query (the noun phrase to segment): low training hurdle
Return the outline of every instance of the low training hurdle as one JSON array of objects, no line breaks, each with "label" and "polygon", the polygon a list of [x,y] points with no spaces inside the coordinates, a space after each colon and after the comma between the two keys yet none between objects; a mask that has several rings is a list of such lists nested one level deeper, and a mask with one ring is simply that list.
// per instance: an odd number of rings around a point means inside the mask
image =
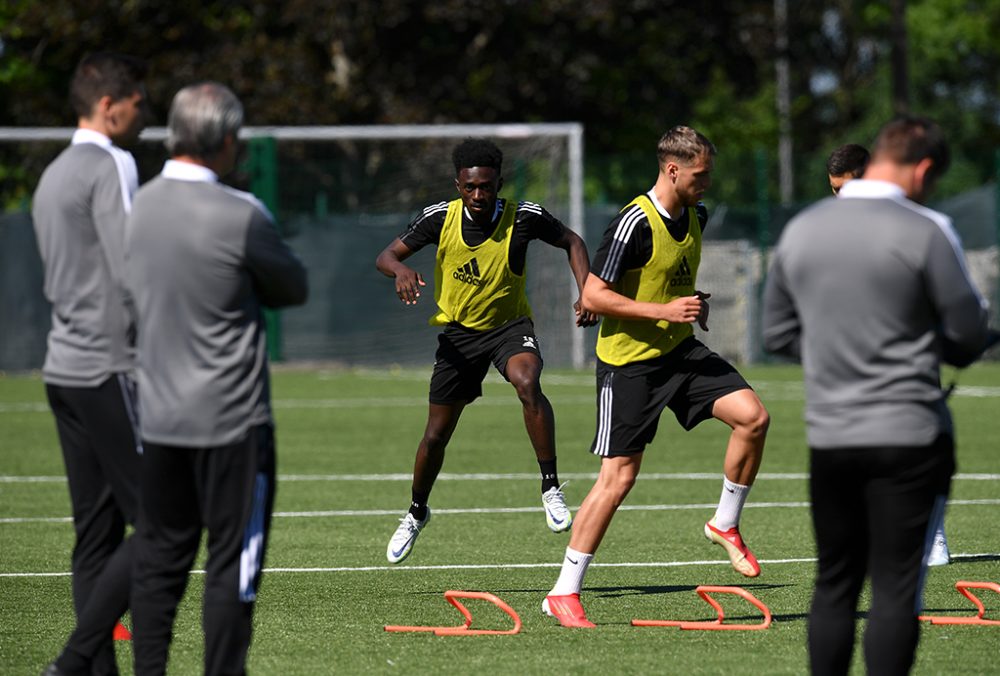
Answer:
[{"label": "low training hurdle", "polygon": [[986,625],[995,626],[1000,625],[1000,620],[989,620],[984,618],[985,608],[981,600],[968,590],[972,588],[979,589],[988,589],[1000,593],[1000,584],[989,582],[958,581],[955,585],[956,589],[976,606],[978,611],[975,617],[931,616],[919,616],[920,620],[943,625]]},{"label": "low training hurdle", "polygon": [[[451,590],[444,592],[445,599],[462,613],[466,620],[463,625],[445,627],[423,626],[386,625],[383,630],[391,632],[431,632],[438,636],[455,635],[512,635],[520,632],[522,625],[520,617],[509,605],[493,594],[484,592],[473,592]],[[458,600],[460,598],[484,600],[494,604],[510,616],[514,622],[513,629],[507,630],[470,629],[472,622],[471,612]]]},{"label": "low training hurdle", "polygon": [[[694,590],[710,605],[717,611],[717,620],[708,621],[635,620],[631,621],[632,626],[671,626],[686,630],[759,630],[768,628],[772,620],[771,613],[767,606],[749,592],[740,587],[722,586],[711,586],[701,585]],[[724,613],[720,604],[708,594],[713,593],[726,593],[740,596],[763,612],[763,621],[758,624],[723,624]]]}]

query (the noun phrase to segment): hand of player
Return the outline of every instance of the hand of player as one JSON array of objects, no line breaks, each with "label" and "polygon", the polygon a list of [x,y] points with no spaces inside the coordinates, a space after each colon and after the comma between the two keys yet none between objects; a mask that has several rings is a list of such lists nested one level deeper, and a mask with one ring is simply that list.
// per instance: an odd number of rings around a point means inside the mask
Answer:
[{"label": "hand of player", "polygon": [[598,315],[590,311],[584,310],[580,300],[578,299],[573,305],[574,310],[576,317],[576,326],[581,327],[587,327],[595,325],[599,319]]},{"label": "hand of player", "polygon": [[421,294],[419,288],[426,285],[421,275],[413,269],[404,266],[405,269],[397,272],[395,278],[395,286],[396,292],[401,301],[407,305],[416,304]]},{"label": "hand of player", "polygon": [[709,331],[708,324],[708,320],[710,307],[707,299],[711,297],[711,294],[696,290],[695,293],[702,301],[702,310],[698,317],[698,324],[703,331]]},{"label": "hand of player", "polygon": [[[663,312],[661,318],[672,323],[693,323],[701,319],[705,303],[699,295],[679,297],[678,298],[662,306]],[[707,316],[707,309],[704,311]]]}]

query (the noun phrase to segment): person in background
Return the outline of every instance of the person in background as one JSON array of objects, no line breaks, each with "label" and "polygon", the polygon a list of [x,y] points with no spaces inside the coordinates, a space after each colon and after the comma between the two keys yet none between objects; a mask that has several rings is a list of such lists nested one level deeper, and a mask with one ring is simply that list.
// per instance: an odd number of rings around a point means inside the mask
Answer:
[{"label": "person in background", "polygon": [[251,637],[253,611],[261,579],[275,492],[275,446],[263,309],[303,304],[308,294],[306,269],[278,234],[271,214],[257,198],[219,183],[237,164],[243,105],[225,85],[207,81],[180,89],[170,107],[166,145],[170,156],[161,173],[138,191],[128,225],[126,277],[138,318],[138,375],[144,455],[140,477],[140,498],[131,602],[135,674],[161,676],[166,668],[174,618],[204,529],[208,532],[203,601],[204,674],[243,674]]},{"label": "person in background", "polygon": [[870,576],[872,599],[864,636],[864,656],[868,674],[905,674],[912,667],[919,638],[919,620],[924,580],[935,528],[944,511],[955,466],[953,423],[940,382],[940,363],[962,367],[975,361],[987,346],[987,305],[970,279],[957,236],[947,216],[921,206],[949,165],[949,149],[940,126],[922,117],[900,117],[885,125],[874,142],[872,158],[862,178],[846,183],[837,199],[824,199],[793,218],[783,231],[773,256],[765,288],[762,326],[765,350],[801,360],[804,369],[812,515],[818,553],[818,567],[808,627],[810,664],[813,674],[847,674],[853,650],[857,602],[866,576]]},{"label": "person in background", "polygon": [[[841,189],[846,182],[862,176],[870,160],[869,151],[863,146],[856,144],[846,144],[835,149],[828,158],[826,166],[831,189],[835,195],[839,195]],[[944,527],[944,513],[936,527],[932,549],[927,562],[929,566],[942,566],[950,563],[950,553]]]},{"label": "person in background", "polygon": [[118,674],[111,632],[128,607],[133,541],[125,536],[126,524],[135,524],[140,457],[134,370],[134,331],[123,281],[126,220],[139,182],[135,158],[124,148],[136,142],[146,121],[145,63],[128,55],[104,52],[84,56],[72,77],[69,99],[79,121],[70,144],[44,171],[34,195],[31,214],[44,268],[44,292],[53,309],[43,373],[47,396],[55,420],[67,475],[75,534],[71,570],[76,626],[60,655],[43,673],[51,674]]},{"label": "person in background", "polygon": [[830,187],[834,195],[838,195],[845,182],[862,177],[870,159],[869,151],[863,146],[856,144],[846,144],[835,149],[828,158],[826,166]]}]

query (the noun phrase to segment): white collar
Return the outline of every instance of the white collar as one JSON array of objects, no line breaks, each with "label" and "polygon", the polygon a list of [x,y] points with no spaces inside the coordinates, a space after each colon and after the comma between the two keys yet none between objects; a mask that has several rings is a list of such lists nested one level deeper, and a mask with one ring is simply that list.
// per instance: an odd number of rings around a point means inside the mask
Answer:
[{"label": "white collar", "polygon": [[888,181],[868,179],[853,179],[843,185],[838,195],[839,198],[893,198],[898,199],[906,197],[904,189],[896,184]]},{"label": "white collar", "polygon": [[[495,203],[495,207],[493,215],[491,219],[491,223],[495,223],[498,217],[502,210],[501,203],[502,198],[498,198]],[[463,205],[464,215],[470,219],[470,220],[474,220],[471,213],[469,212],[468,208]]]},{"label": "white collar", "polygon": [[684,212],[682,206],[682,210],[677,219],[673,218],[669,213],[665,207],[661,204],[656,196],[653,187],[647,193],[647,195],[659,214],[673,221],[677,221],[682,217]]},{"label": "white collar", "polygon": [[207,167],[193,163],[174,160],[167,160],[161,173],[161,176],[171,179],[184,181],[213,183],[218,182],[218,177],[216,173]]},{"label": "white collar", "polygon": [[104,147],[111,147],[113,144],[110,138],[104,134],[95,130],[84,128],[77,128],[72,135],[71,144],[74,145],[87,143],[94,144]]}]

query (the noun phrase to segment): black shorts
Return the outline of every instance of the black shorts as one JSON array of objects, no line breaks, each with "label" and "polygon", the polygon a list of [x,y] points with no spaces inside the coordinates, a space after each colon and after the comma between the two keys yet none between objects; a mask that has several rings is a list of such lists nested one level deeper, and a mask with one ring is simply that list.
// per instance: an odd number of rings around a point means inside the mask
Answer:
[{"label": "black shorts", "polygon": [[616,367],[599,361],[597,368],[597,430],[590,452],[602,456],[619,456],[640,453],[654,439],[661,412],[668,406],[686,431],[712,416],[712,407],[718,399],[733,392],[751,387],[731,364],[694,338],[688,338],[668,354],[655,359]]},{"label": "black shorts", "polygon": [[435,404],[468,403],[482,395],[482,383],[491,362],[506,380],[506,366],[509,359],[515,355],[526,352],[535,354],[541,362],[541,355],[531,318],[522,317],[494,329],[483,331],[470,330],[459,325],[448,325],[439,336],[434,368],[430,386],[429,402]]}]

